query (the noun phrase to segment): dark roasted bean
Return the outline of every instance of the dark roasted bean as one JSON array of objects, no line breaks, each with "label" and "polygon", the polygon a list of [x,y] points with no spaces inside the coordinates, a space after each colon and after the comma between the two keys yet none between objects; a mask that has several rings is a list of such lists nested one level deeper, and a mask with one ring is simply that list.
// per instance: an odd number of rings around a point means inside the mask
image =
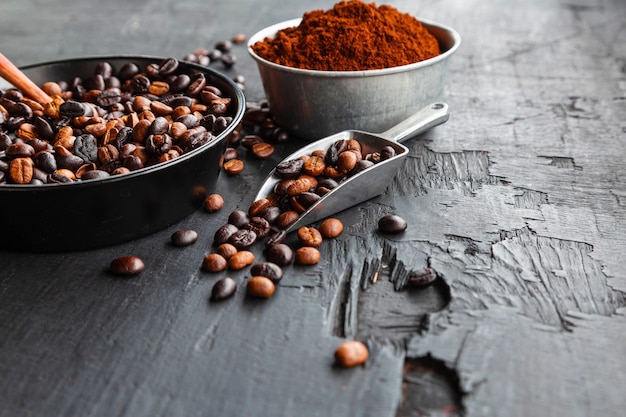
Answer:
[{"label": "dark roasted bean", "polygon": [[382,232],[389,233],[399,233],[404,231],[407,227],[407,222],[401,217],[397,215],[392,214],[388,214],[379,219],[378,223],[378,227]]},{"label": "dark roasted bean", "polygon": [[268,248],[276,244],[280,243],[284,243],[286,240],[287,234],[285,230],[278,230],[269,236],[265,243],[265,247]]},{"label": "dark roasted bean", "polygon": [[245,211],[241,210],[235,210],[229,215],[228,219],[228,223],[232,224],[238,228],[242,228],[243,227],[248,223],[249,223],[250,219],[248,215]]},{"label": "dark roasted bean", "polygon": [[215,232],[214,237],[214,245],[217,246],[227,242],[232,235],[240,229],[234,225],[230,224],[226,224],[221,227]]},{"label": "dark roasted bean", "polygon": [[262,262],[253,265],[250,270],[250,274],[257,276],[263,276],[269,278],[272,282],[277,283],[281,281],[283,277],[283,272],[282,268],[278,265],[274,263],[270,262]]},{"label": "dark roasted bean", "polygon": [[216,282],[212,288],[210,300],[215,301],[220,301],[230,297],[236,292],[237,285],[235,280],[229,277],[224,277]]},{"label": "dark roasted bean", "polygon": [[266,249],[266,256],[269,261],[276,264],[280,266],[284,266],[290,264],[293,260],[293,250],[287,245],[283,243],[278,243]]},{"label": "dark roasted bean", "polygon": [[257,237],[264,237],[268,236],[271,230],[270,223],[265,219],[261,217],[252,217],[249,223],[244,226],[245,229],[253,231]]},{"label": "dark roasted bean", "polygon": [[380,159],[381,161],[392,158],[396,155],[395,149],[391,146],[386,146],[380,149]]},{"label": "dark roasted bean", "polygon": [[139,257],[133,256],[120,256],[122,257],[115,258],[110,264],[109,270],[113,273],[117,275],[130,276],[135,275],[139,273],[144,270],[145,266],[143,261]]},{"label": "dark roasted bean", "polygon": [[301,173],[304,162],[301,158],[285,161],[280,163],[276,166],[275,171],[278,176],[282,178],[297,178]]},{"label": "dark roasted bean", "polygon": [[74,147],[73,153],[77,156],[81,158],[85,163],[92,162],[97,162],[98,158],[97,151],[98,151],[97,142],[96,138],[90,134],[83,134],[75,138]]},{"label": "dark roasted bean", "polygon": [[257,238],[257,234],[252,230],[245,229],[241,229],[234,232],[228,239],[228,243],[229,243],[236,247],[238,251],[244,250],[249,248],[256,242]]},{"label": "dark roasted bean", "polygon": [[105,178],[110,177],[109,173],[103,170],[98,170],[94,169],[86,172],[79,178],[82,180],[86,180],[101,179]]},{"label": "dark roasted bean", "polygon": [[196,242],[198,238],[198,234],[195,230],[189,229],[183,229],[175,232],[171,235],[171,241],[174,246],[182,247],[191,245]]}]

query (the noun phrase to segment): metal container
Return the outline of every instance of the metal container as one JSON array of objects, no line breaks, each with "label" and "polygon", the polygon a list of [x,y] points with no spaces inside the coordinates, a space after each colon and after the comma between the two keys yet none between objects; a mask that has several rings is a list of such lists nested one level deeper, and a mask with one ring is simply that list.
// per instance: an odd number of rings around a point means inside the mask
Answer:
[{"label": "metal container", "polygon": [[[60,184],[28,185],[0,184],[0,217],[2,223],[1,249],[40,252],[52,252],[95,248],[119,243],[147,235],[176,223],[200,207],[205,197],[213,191],[219,174],[219,162],[225,148],[225,140],[240,122],[245,111],[245,99],[241,90],[227,77],[209,68],[181,61],[178,67],[186,71],[196,70],[204,73],[208,82],[219,87],[226,96],[232,98],[232,124],[214,140],[167,162],[144,168],[127,174],[89,181]],[[143,68],[148,64],[161,62],[163,58],[136,56],[103,56],[52,62],[23,67],[23,72],[39,85],[48,81],[71,80],[75,77],[87,77],[93,75],[97,63],[107,61],[116,69],[128,62],[133,62]]]},{"label": "metal container", "polygon": [[267,38],[273,38],[279,30],[298,25],[302,19],[294,19],[267,27],[253,35],[248,42],[248,52],[257,63],[270,110],[278,123],[295,135],[309,141],[348,129],[378,132],[384,131],[430,103],[441,100],[449,59],[459,47],[461,40],[460,35],[453,29],[440,24],[418,19],[438,41],[442,52],[439,56],[417,63],[385,69],[362,71],[324,71],[300,69],[276,64],[262,58],[253,51],[251,46]]}]

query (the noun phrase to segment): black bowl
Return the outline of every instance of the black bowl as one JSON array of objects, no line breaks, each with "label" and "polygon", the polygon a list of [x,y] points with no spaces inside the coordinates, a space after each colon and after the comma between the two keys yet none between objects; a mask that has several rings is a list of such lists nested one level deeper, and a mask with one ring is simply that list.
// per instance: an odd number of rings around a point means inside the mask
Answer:
[{"label": "black bowl", "polygon": [[[241,90],[227,77],[209,68],[180,61],[179,68],[185,71],[197,70],[204,73],[209,83],[221,89],[224,95],[232,99],[231,113],[232,123],[214,140],[170,161],[148,167],[126,174],[101,179],[61,184],[27,185],[0,184],[0,216],[3,236],[0,240],[0,248],[19,251],[50,252],[77,250],[107,246],[127,241],[156,232],[181,220],[199,208],[207,195],[213,191],[219,174],[219,162],[225,148],[227,138],[239,124],[245,111],[245,99]],[[139,56],[101,56],[44,63],[21,68],[38,86],[48,81],[71,80],[75,77],[88,77],[93,75],[95,66],[102,61],[110,62],[115,70],[128,62],[134,62],[142,69],[148,64],[161,62],[163,58]]]}]

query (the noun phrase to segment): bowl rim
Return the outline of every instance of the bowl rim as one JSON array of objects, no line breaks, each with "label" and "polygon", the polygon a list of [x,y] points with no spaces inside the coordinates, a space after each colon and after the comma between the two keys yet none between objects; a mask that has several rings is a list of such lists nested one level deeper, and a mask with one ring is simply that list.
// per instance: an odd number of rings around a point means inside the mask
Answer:
[{"label": "bowl rim", "polygon": [[296,18],[277,23],[260,30],[250,37],[247,43],[247,49],[252,58],[260,64],[278,70],[295,74],[329,78],[338,77],[346,78],[380,76],[402,72],[406,72],[434,65],[442,61],[446,60],[457,51],[461,43],[461,37],[459,33],[449,26],[425,19],[416,17],[437,39],[441,43],[441,39],[436,34],[432,33],[431,29],[437,29],[437,31],[443,31],[449,36],[452,41],[452,45],[445,51],[435,57],[414,63],[382,69],[350,71],[331,71],[304,69],[277,64],[259,56],[252,48],[255,43],[264,40],[265,38],[274,36],[278,31],[286,28],[298,26],[302,18]]},{"label": "bowl rim", "polygon": [[[246,101],[243,91],[227,76],[214,69],[190,62],[178,59],[179,63],[205,73],[209,73],[231,87],[240,105],[227,129],[216,136],[214,140],[183,154],[172,160],[142,168],[122,175],[114,175],[104,178],[65,183],[33,184],[14,184],[10,183],[0,184],[0,191],[5,190],[28,192],[51,189],[61,187],[71,187],[75,189],[94,186],[104,183],[114,183],[120,181],[130,180],[136,177],[153,172],[164,170],[182,163],[211,148],[223,142],[229,129],[233,131],[243,118],[246,108]],[[123,60],[143,60],[159,62],[167,58],[158,56],[144,55],[122,54],[118,55],[98,55],[54,60],[20,66],[21,71],[51,65],[60,65],[78,63],[86,61]]]}]

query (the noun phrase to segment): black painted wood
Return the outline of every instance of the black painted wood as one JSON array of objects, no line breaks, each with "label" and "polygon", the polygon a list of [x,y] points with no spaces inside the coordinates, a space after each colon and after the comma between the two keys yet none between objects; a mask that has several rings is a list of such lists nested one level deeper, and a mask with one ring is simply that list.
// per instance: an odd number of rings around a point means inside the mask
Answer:
[{"label": "black painted wood", "polygon": [[[163,232],[119,246],[75,253],[39,254],[0,252],[0,416],[474,416],[622,416],[626,378],[626,270],[623,266],[626,223],[626,123],[626,4],[621,0],[558,1],[554,0],[507,1],[447,0],[435,2],[389,1],[403,11],[455,27],[464,41],[451,63],[445,97],[453,113],[449,122],[407,143],[412,154],[385,194],[338,215],[347,227],[343,236],[322,246],[323,261],[315,267],[289,267],[274,296],[267,300],[248,300],[241,289],[248,271],[231,273],[241,287],[233,298],[217,304],[208,301],[212,284],[221,276],[200,271],[203,256],[210,251],[213,234],[233,209],[247,207],[263,175],[298,143],[281,144],[275,157],[262,162],[250,160],[241,176],[220,178],[217,191],[225,197],[226,205],[219,213],[197,212]],[[300,16],[306,9],[331,7],[332,2],[174,1],[10,1],[0,5],[0,50],[18,65],[88,55],[141,54],[177,57],[242,32],[248,35],[269,24]],[[333,351],[341,341],[354,338],[367,341],[372,356],[364,367],[346,370],[333,367]],[[237,65],[224,73],[245,75],[247,99],[260,100],[263,94],[256,68],[242,46],[236,46]],[[145,259],[147,269],[137,278],[119,279],[105,272],[111,258],[132,253]],[[411,226],[400,236],[386,236],[375,232],[377,219],[390,211],[404,216]],[[410,271],[430,266],[440,275],[436,285],[422,292],[405,286]],[[182,227],[200,231],[200,241],[186,249],[170,246],[169,235]]]}]

